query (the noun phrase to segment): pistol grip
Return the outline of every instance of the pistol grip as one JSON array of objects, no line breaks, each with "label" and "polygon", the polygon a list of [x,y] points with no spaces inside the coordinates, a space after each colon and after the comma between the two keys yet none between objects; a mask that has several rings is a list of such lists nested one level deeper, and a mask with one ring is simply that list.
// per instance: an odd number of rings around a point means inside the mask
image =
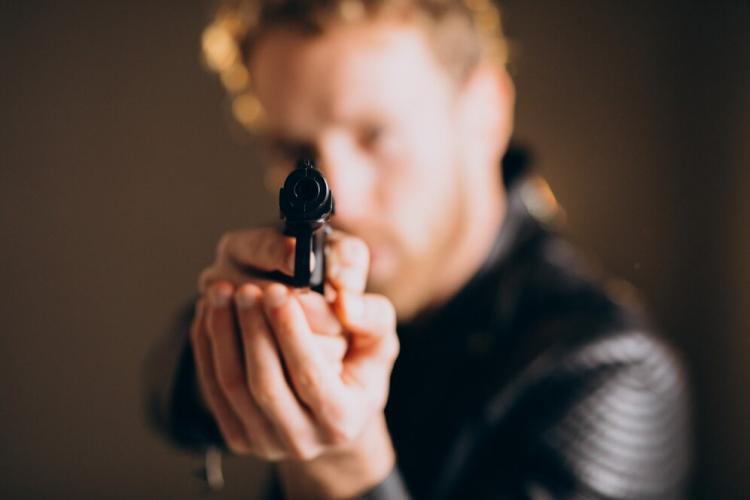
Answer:
[{"label": "pistol grip", "polygon": [[330,232],[330,227],[326,224],[317,231],[313,233],[313,251],[315,255],[315,267],[310,278],[309,284],[311,289],[319,293],[323,294],[324,290],[324,284],[326,276],[326,263],[325,248],[327,237]]},{"label": "pistol grip", "polygon": [[[331,229],[325,225],[316,231],[300,231],[295,234],[296,245],[295,248],[295,265],[293,283],[299,287],[309,287],[316,292],[323,293],[325,277],[325,248],[326,238]],[[310,256],[312,252],[315,256],[315,266],[314,270],[310,270]]]},{"label": "pistol grip", "polygon": [[313,241],[313,234],[311,231],[303,230],[295,233],[295,242],[296,240],[295,251],[294,278],[295,285],[303,287],[309,286],[311,278],[310,259]]}]

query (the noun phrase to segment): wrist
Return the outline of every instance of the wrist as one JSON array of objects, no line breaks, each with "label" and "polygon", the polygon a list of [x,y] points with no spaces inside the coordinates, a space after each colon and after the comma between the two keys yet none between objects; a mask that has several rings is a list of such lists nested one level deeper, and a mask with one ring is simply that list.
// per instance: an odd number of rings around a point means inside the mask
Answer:
[{"label": "wrist", "polygon": [[286,460],[279,463],[279,472],[282,485],[289,498],[352,498],[376,486],[386,479],[395,466],[395,455],[383,414],[375,418],[355,441],[347,445],[333,449],[310,461]]}]

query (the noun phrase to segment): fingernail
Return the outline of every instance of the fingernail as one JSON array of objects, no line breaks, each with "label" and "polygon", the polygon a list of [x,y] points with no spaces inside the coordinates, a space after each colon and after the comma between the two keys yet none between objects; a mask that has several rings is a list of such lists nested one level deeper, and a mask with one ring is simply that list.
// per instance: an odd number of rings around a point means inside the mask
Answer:
[{"label": "fingernail", "polygon": [[247,287],[242,287],[235,295],[235,302],[238,308],[243,309],[249,309],[254,305],[256,301],[256,297],[255,293]]},{"label": "fingernail", "polygon": [[218,308],[227,306],[230,300],[231,295],[231,291],[228,287],[224,286],[214,286],[209,289],[208,296],[209,301],[212,307]]},{"label": "fingernail", "polygon": [[286,302],[288,295],[287,289],[283,286],[279,285],[271,285],[266,291],[264,297],[265,303],[269,306],[273,308],[280,307]]}]

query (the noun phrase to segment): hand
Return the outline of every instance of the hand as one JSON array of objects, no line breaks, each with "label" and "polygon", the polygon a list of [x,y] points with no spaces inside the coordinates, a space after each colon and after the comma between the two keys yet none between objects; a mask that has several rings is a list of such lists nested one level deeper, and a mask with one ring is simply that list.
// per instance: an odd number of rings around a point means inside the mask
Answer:
[{"label": "hand", "polygon": [[[249,282],[253,282],[262,286],[271,283],[255,276],[250,270],[271,271],[279,271],[292,276],[294,272],[295,250],[295,239],[270,228],[257,228],[227,232],[221,237],[216,249],[214,262],[200,273],[198,281],[198,288],[201,293],[205,294],[211,284],[221,281],[226,281],[236,286]],[[327,239],[327,279],[330,286],[328,292],[341,288],[362,292],[365,287],[369,265],[369,252],[364,242],[334,230]],[[315,265],[315,255],[311,253],[311,271]],[[329,300],[333,302],[333,297],[329,296]]]},{"label": "hand", "polygon": [[[215,279],[216,274],[203,273],[206,296],[199,303],[191,337],[203,398],[215,417],[229,447],[237,453],[253,453],[269,460],[285,460],[280,468],[283,478],[293,471],[297,480],[286,489],[292,494],[295,486],[327,495],[352,495],[382,480],[393,466],[394,457],[382,414],[387,396],[390,372],[398,350],[393,307],[383,296],[363,294],[367,271],[367,251],[362,241],[338,235],[330,241],[328,282],[336,297],[332,308],[320,294],[298,292],[281,285],[252,283],[238,271],[232,281]],[[236,238],[223,239],[214,269],[239,271],[241,265],[251,260],[254,267],[282,270],[293,250],[276,235],[277,245],[256,241],[256,231],[242,243]],[[246,251],[249,247],[257,249],[261,255]]]},{"label": "hand", "polygon": [[249,281],[260,283],[269,283],[256,278],[248,271],[252,269],[263,271],[279,271],[293,276],[294,267],[295,240],[291,237],[285,236],[276,230],[269,228],[256,228],[252,229],[227,232],[221,237],[216,249],[215,261],[200,273],[198,283],[199,292],[205,293],[211,284],[220,281],[227,281],[236,286]]}]

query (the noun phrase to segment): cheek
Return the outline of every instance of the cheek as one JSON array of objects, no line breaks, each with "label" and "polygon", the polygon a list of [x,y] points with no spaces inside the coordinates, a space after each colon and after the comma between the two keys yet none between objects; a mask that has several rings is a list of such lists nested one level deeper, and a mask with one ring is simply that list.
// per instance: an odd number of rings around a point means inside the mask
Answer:
[{"label": "cheek", "polygon": [[455,196],[454,188],[455,166],[455,149],[449,135],[441,130],[433,130],[431,134],[422,134],[411,143],[411,147],[404,149],[402,154],[391,162],[389,167],[393,180],[385,189],[383,196],[404,252],[416,256],[430,252],[435,235],[440,232],[440,226],[448,218],[446,212],[451,210]]}]

